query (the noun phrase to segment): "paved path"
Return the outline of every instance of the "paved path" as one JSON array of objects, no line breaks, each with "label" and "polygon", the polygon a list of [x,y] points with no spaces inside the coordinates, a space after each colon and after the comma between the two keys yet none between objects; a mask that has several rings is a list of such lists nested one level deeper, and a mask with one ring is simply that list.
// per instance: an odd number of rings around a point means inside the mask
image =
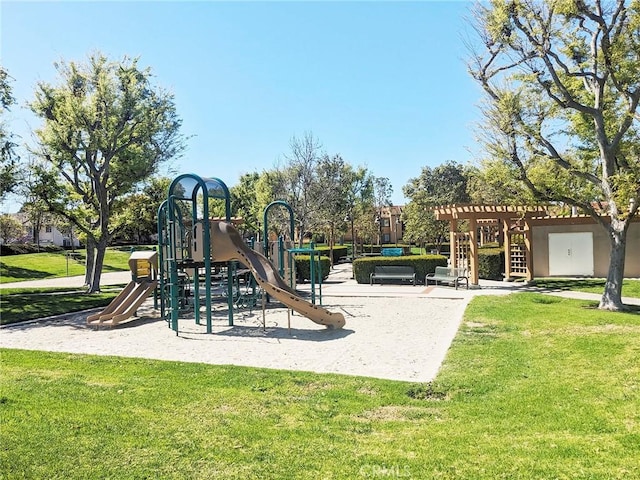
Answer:
[{"label": "paved path", "polygon": [[[446,298],[469,298],[477,295],[504,294],[520,291],[529,291],[569,298],[596,301],[601,300],[601,294],[542,288],[527,285],[521,282],[508,282],[484,280],[480,279],[479,288],[463,289],[444,288],[403,285],[358,284],[352,277],[351,263],[337,264],[332,271],[329,280],[323,286],[323,296],[345,297],[409,297],[422,296]],[[84,283],[84,276],[74,276],[49,279],[18,282],[0,284],[0,290],[4,288],[53,287],[74,287],[81,288]],[[131,273],[127,271],[103,273],[101,277],[101,285],[118,285],[128,283],[131,279]],[[623,303],[631,305],[640,305],[640,298],[623,297]],[[298,285],[299,290],[310,290],[309,284]]]},{"label": "paved path", "polygon": [[[63,277],[48,279],[6,283],[0,284],[0,289],[7,288],[20,288],[43,287],[74,287],[81,288],[84,284],[84,275],[80,276]],[[101,285],[112,285],[125,284],[131,281],[131,271],[120,271],[118,272],[110,272],[101,274]]]}]

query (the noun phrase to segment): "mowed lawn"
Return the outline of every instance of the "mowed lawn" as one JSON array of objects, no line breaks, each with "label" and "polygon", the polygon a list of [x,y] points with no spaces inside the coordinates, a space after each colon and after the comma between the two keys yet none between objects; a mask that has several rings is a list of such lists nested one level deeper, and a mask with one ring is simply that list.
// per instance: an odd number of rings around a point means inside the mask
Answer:
[{"label": "mowed lawn", "polygon": [[[576,278],[572,279],[558,278],[542,278],[534,280],[533,284],[538,287],[558,291],[577,291],[589,293],[593,293],[601,295],[603,293],[606,281],[605,279],[585,278]],[[632,279],[624,279],[622,286],[622,296],[627,297],[640,298],[640,281]]]},{"label": "mowed lawn", "polygon": [[[78,250],[73,257],[69,252],[42,253],[2,256],[0,260],[0,283],[18,282],[28,280],[39,280],[59,277],[85,275],[85,250]],[[103,272],[129,270],[128,261],[130,254],[130,249],[126,247],[108,248],[105,257]]]},{"label": "mowed lawn", "polygon": [[[117,294],[121,288],[111,286],[102,289],[101,293],[87,295],[81,290],[66,288],[39,287],[35,288],[8,288],[0,289],[0,325],[92,308],[106,306]],[[0,260],[0,284],[4,283],[82,275],[85,273],[84,252],[77,251],[75,257],[68,256],[68,252],[44,253],[3,256]],[[126,248],[109,248],[105,257],[103,272],[129,270],[128,261],[131,249]]]},{"label": "mowed lawn", "polygon": [[493,479],[500,478],[551,479],[640,479],[640,314],[599,312],[592,303],[523,292],[505,297],[485,296],[474,298],[435,383],[414,384],[365,378],[247,368],[2,349],[0,384],[0,478],[11,478],[326,479],[389,478]]}]

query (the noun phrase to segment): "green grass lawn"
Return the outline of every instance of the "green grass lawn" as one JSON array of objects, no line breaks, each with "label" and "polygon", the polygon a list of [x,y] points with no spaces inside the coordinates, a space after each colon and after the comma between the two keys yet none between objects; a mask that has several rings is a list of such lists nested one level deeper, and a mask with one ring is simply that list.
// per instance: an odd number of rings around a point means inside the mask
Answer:
[{"label": "green grass lawn", "polygon": [[640,314],[597,311],[593,303],[526,293],[507,296],[484,296],[473,299],[436,382],[425,385],[354,377],[222,366],[1,349],[0,402],[0,477],[8,478],[320,479],[395,478],[436,479],[625,479],[640,478]]},{"label": "green grass lawn", "polygon": [[[547,288],[555,290],[567,290],[601,294],[603,293],[605,284],[605,279],[592,279],[590,278],[578,279],[548,278],[534,279],[534,285],[543,288]],[[623,280],[622,295],[628,297],[640,298],[640,281],[628,279]]]},{"label": "green grass lawn", "polygon": [[[78,259],[68,258],[67,252],[30,254],[3,256],[0,260],[0,283],[5,283],[70,276],[85,275],[85,251],[77,250]],[[129,270],[128,261],[130,254],[130,248],[108,248],[105,257],[103,272]]]},{"label": "green grass lawn", "polygon": [[88,294],[80,290],[68,288],[9,288],[0,290],[0,325],[4,325],[23,321],[105,306],[118,294],[122,286],[103,287],[101,293]]}]

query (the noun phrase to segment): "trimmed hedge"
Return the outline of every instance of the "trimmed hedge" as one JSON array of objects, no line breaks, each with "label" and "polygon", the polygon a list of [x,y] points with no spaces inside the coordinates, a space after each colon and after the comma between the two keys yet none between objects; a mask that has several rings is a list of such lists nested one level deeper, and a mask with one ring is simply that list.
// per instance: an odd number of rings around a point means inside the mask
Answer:
[{"label": "trimmed hedge", "polygon": [[[310,281],[311,276],[310,273],[310,255],[295,255],[295,261],[296,275],[297,281]],[[329,257],[325,256],[320,256],[320,267],[322,271],[322,277],[323,281],[327,279],[329,275],[331,266]]]},{"label": "trimmed hedge", "polygon": [[56,245],[50,244],[42,245],[38,248],[37,244],[0,244],[0,256],[5,256],[36,253],[52,253],[65,251],[65,249]]},{"label": "trimmed hedge", "polygon": [[[424,245],[426,252],[430,252],[432,250],[436,250],[438,249],[438,245],[434,243],[428,243]],[[448,242],[440,245],[440,253],[449,253],[450,251],[450,245]]]},{"label": "trimmed hedge", "polygon": [[478,270],[479,278],[490,280],[502,280],[504,275],[505,259],[504,250],[500,248],[480,248],[478,251]]},{"label": "trimmed hedge", "polygon": [[[333,248],[333,264],[339,263],[340,259],[344,257],[348,256],[348,247],[343,245],[335,245]],[[317,246],[313,249],[320,254],[329,257],[330,253],[330,247],[326,246]]]},{"label": "trimmed hedge", "polygon": [[389,257],[371,257],[354,259],[353,268],[354,277],[358,283],[368,284],[370,281],[370,274],[373,273],[376,265],[390,265],[413,266],[417,279],[422,284],[427,273],[433,273],[436,266],[447,266],[447,258],[441,255],[410,255],[412,256]]}]

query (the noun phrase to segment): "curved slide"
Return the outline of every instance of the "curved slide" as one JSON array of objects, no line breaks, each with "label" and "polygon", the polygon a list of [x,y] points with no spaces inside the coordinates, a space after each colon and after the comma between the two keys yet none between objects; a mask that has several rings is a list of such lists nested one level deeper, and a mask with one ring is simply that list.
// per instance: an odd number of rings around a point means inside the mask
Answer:
[{"label": "curved slide", "polygon": [[132,281],[122,290],[118,296],[114,298],[108,306],[101,312],[87,317],[87,324],[95,323],[99,325],[105,325],[114,326],[134,315],[138,308],[155,288],[158,284],[158,280],[145,280],[138,282]]},{"label": "curved slide", "polygon": [[238,260],[249,268],[260,285],[267,293],[285,305],[316,323],[335,329],[342,328],[345,324],[344,316],[340,313],[333,313],[321,307],[312,304],[299,297],[282,279],[267,258],[249,248],[244,242],[235,228],[229,222],[211,222],[211,240],[213,260],[221,262],[225,261]]}]

